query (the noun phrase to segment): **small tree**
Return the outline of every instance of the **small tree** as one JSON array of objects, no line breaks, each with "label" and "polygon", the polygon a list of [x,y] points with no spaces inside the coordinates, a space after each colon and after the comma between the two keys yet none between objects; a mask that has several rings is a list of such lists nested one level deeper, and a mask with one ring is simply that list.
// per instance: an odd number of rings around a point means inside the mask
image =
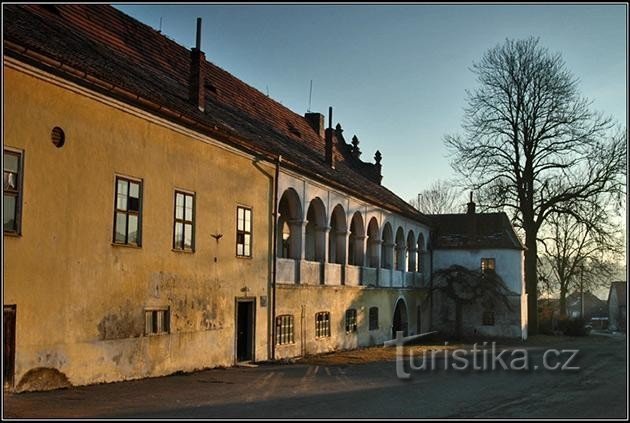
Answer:
[{"label": "small tree", "polygon": [[422,191],[418,194],[418,198],[409,200],[410,204],[422,213],[429,214],[462,213],[464,209],[464,202],[461,201],[461,191],[457,189],[455,183],[445,180],[436,180],[429,188]]},{"label": "small tree", "polygon": [[482,304],[490,309],[502,303],[508,311],[513,309],[508,297],[510,294],[515,295],[507,287],[501,277],[495,271],[487,271],[483,272],[469,269],[459,265],[455,265],[435,272],[432,292],[440,292],[455,303],[455,328],[457,338],[461,338],[463,331],[463,309],[465,305]]}]

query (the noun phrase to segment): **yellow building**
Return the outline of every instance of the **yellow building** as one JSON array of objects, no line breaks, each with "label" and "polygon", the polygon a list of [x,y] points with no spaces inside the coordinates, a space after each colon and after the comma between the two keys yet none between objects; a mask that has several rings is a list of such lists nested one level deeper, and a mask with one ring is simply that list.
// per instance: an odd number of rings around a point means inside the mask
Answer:
[{"label": "yellow building", "polygon": [[357,137],[347,144],[340,124],[333,128],[331,109],[327,129],[324,116],[314,112],[299,116],[206,60],[200,45],[200,22],[197,28],[197,45],[190,50],[108,5],[9,5],[4,7],[4,219],[4,271],[3,300],[5,385],[20,391],[132,379],[252,361],[261,361],[382,343],[398,331],[417,333],[430,330],[431,220],[381,185],[381,157],[377,150],[373,162],[363,162]]}]

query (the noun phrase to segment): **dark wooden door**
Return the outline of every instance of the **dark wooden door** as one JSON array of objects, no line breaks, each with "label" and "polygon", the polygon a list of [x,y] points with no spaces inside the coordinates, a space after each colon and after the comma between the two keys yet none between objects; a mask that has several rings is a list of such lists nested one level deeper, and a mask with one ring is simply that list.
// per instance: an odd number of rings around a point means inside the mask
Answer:
[{"label": "dark wooden door", "polygon": [[4,331],[3,334],[4,354],[3,359],[4,371],[3,378],[5,387],[13,386],[14,382],[15,356],[15,338],[16,316],[16,305],[4,305],[3,318],[3,327]]},{"label": "dark wooden door", "polygon": [[253,360],[254,321],[254,301],[237,301],[237,336],[236,343],[237,357],[237,362],[249,361]]}]

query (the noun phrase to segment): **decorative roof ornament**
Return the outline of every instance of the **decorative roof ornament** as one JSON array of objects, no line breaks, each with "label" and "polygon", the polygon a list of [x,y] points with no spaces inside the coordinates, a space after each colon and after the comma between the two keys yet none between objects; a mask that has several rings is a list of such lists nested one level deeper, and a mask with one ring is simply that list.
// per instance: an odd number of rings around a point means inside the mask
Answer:
[{"label": "decorative roof ornament", "polygon": [[351,142],[352,146],[352,150],[351,150],[354,157],[358,159],[360,157],[361,153],[359,146],[360,141],[356,135],[354,135]]},{"label": "decorative roof ornament", "polygon": [[382,158],[382,156],[379,150],[377,150],[374,157],[376,165],[377,164],[379,166]]}]

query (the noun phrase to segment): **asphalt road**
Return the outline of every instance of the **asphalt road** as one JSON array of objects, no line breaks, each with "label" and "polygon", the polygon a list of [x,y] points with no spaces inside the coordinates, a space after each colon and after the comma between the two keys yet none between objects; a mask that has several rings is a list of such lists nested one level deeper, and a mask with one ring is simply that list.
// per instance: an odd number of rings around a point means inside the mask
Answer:
[{"label": "asphalt road", "polygon": [[[567,364],[580,370],[543,370],[543,356],[546,350],[540,347],[527,350],[529,370],[520,370],[526,362],[509,360],[521,357],[523,353],[505,353],[502,357],[508,366],[513,365],[515,370],[491,369],[492,350],[486,349],[488,368],[472,370],[472,355],[466,356],[469,361],[469,371],[453,370],[453,356],[444,371],[444,357],[436,359],[437,370],[408,370],[410,378],[404,381],[396,377],[396,361],[383,361],[356,365],[330,366],[297,364],[283,365],[262,365],[256,368],[217,369],[188,374],[38,393],[4,394],[4,418],[142,417],[149,418],[462,418],[607,418],[627,418],[627,346],[625,338],[591,337],[547,347],[557,349],[579,349],[576,357]],[[547,353],[547,362],[552,365],[566,362],[572,353]],[[483,367],[483,353],[478,353],[477,367]],[[463,367],[463,360],[456,364]]]}]

